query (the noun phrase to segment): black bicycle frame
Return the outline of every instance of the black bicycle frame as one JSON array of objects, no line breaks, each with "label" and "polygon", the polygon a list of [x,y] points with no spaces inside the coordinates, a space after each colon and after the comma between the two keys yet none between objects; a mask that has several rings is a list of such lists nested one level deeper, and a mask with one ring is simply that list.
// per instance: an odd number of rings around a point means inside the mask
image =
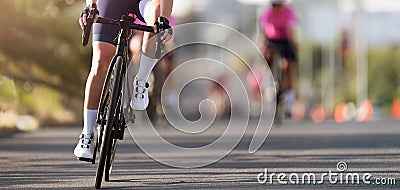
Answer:
[{"label": "black bicycle frame", "polygon": [[[154,28],[150,26],[141,25],[137,24],[134,24],[134,18],[124,14],[120,20],[113,20],[99,17],[96,23],[100,23],[108,25],[113,25],[120,28],[119,35],[118,33],[117,40],[116,53],[108,69],[113,69],[118,57],[123,57],[123,64],[122,66],[120,86],[121,88],[122,79],[124,79],[128,64],[128,57],[129,53],[128,44],[132,29],[148,32],[154,32]],[[102,113],[99,112],[97,118],[101,118],[101,119],[96,122],[101,125],[101,120],[105,120],[101,117]],[[104,105],[100,105],[98,110],[103,110]],[[104,96],[106,92],[103,88],[102,94],[103,93],[101,97],[105,97]],[[107,78],[108,80],[110,72],[108,72]],[[160,51],[158,47],[156,51]]]}]

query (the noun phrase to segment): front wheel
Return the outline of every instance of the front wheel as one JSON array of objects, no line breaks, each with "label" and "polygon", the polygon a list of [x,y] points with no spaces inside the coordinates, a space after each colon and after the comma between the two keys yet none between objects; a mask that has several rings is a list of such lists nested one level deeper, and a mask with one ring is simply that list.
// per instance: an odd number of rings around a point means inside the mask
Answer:
[{"label": "front wheel", "polygon": [[105,176],[105,181],[109,181],[112,170],[112,166],[114,161],[116,151],[117,143],[117,139],[111,139],[110,146],[111,146],[108,153],[106,161]]},{"label": "front wheel", "polygon": [[103,88],[103,94],[105,98],[101,102],[100,106],[107,110],[100,110],[103,114],[102,123],[105,123],[105,125],[102,130],[103,130],[100,149],[100,156],[97,170],[95,186],[97,190],[100,188],[104,172],[105,165],[109,152],[111,148],[112,133],[112,129],[116,120],[115,116],[119,97],[120,95],[120,89],[121,73],[123,62],[123,57],[117,57],[115,64],[112,62]]},{"label": "front wheel", "polygon": [[282,56],[278,53],[280,52],[275,52],[274,55],[273,59],[272,72],[275,82],[276,96],[275,95],[276,101],[274,124],[279,125],[281,125],[284,118],[284,105],[283,96],[284,92],[283,79],[284,79],[283,74],[281,67]]}]

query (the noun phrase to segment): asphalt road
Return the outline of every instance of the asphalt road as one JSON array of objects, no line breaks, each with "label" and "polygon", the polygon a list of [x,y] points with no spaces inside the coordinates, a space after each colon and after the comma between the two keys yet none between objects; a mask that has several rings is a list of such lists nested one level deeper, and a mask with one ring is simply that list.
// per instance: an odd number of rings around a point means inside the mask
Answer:
[{"label": "asphalt road", "polygon": [[[306,122],[287,122],[281,127],[273,129],[261,149],[254,154],[248,154],[247,149],[250,139],[250,135],[245,137],[233,152],[218,162],[202,168],[190,169],[173,168],[159,163],[150,158],[137,147],[127,132],[125,139],[119,145],[111,181],[103,184],[104,189],[251,189],[387,189],[400,189],[400,121],[375,121],[367,123],[348,123],[339,125],[329,122],[318,125]],[[29,133],[16,133],[0,137],[0,189],[93,189],[96,166],[76,160],[72,153],[80,131],[80,127],[45,127],[35,132]],[[365,184],[361,179],[360,184],[333,183],[325,176],[321,184],[301,184],[301,175],[305,173],[315,173],[318,182],[323,173],[336,172],[338,162],[346,162],[348,169],[342,173],[356,173],[361,176],[368,172],[371,176],[368,181],[372,184]],[[204,135],[198,138],[175,138],[174,133],[167,133],[171,129],[163,128],[166,136],[180,145],[195,146],[216,138],[211,135]],[[263,172],[267,168],[269,177],[274,173],[272,184],[268,181],[264,184],[260,184],[257,179],[258,174]],[[281,184],[292,173],[297,173],[300,177],[299,184]],[[394,178],[396,184],[382,185],[375,184],[377,179],[389,183]],[[280,181],[277,177],[278,173],[286,174],[286,178]]]}]

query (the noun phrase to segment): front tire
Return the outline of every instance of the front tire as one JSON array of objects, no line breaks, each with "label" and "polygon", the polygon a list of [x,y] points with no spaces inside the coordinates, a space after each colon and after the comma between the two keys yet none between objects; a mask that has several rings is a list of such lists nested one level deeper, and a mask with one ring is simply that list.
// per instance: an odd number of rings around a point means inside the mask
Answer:
[{"label": "front tire", "polygon": [[120,89],[121,73],[123,62],[123,58],[118,56],[114,65],[112,62],[113,67],[109,69],[109,73],[105,82],[105,86],[104,90],[108,91],[105,93],[107,98],[102,101],[109,101],[109,104],[105,106],[107,110],[102,115],[106,117],[101,119],[106,120],[106,124],[103,130],[102,141],[100,149],[100,156],[97,170],[95,186],[97,190],[100,188],[104,172],[104,168],[106,164],[106,162],[111,146],[110,146],[112,138],[111,135],[115,120],[115,112],[117,108],[117,105],[120,94]]},{"label": "front tire", "polygon": [[114,160],[116,151],[117,143],[117,139],[111,139],[110,146],[111,144],[111,146],[108,153],[106,161],[105,176],[105,180],[106,182],[110,181],[109,179],[112,171],[112,167]]}]

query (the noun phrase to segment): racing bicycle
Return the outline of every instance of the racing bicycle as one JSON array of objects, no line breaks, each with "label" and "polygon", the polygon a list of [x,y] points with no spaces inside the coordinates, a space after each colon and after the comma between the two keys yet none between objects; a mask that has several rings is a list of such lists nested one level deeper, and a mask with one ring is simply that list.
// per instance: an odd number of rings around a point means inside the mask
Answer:
[{"label": "racing bicycle", "polygon": [[[99,110],[96,121],[98,130],[96,143],[93,158],[89,159],[81,158],[81,160],[91,162],[95,164],[96,158],[96,154],[98,151],[99,155],[95,184],[96,189],[100,189],[104,177],[104,181],[109,182],[117,146],[117,140],[123,140],[125,128],[131,123],[133,123],[135,118],[133,111],[130,107],[124,105],[124,99],[125,95],[123,90],[125,83],[125,79],[128,66],[129,54],[128,42],[132,34],[132,30],[138,30],[146,32],[159,33],[163,32],[161,28],[156,26],[156,32],[153,26],[149,26],[137,24],[134,23],[136,18],[126,15],[121,16],[120,20],[115,20],[107,18],[98,17],[97,23],[114,26],[119,28],[119,33],[116,39],[117,45],[115,55],[110,63],[102,91],[99,106]],[[88,15],[87,20],[87,25],[84,27],[82,37],[82,45],[86,46],[88,43],[92,25],[94,21],[94,12],[90,11]],[[156,57],[160,58],[163,45],[160,35],[157,35],[156,52]]]}]

